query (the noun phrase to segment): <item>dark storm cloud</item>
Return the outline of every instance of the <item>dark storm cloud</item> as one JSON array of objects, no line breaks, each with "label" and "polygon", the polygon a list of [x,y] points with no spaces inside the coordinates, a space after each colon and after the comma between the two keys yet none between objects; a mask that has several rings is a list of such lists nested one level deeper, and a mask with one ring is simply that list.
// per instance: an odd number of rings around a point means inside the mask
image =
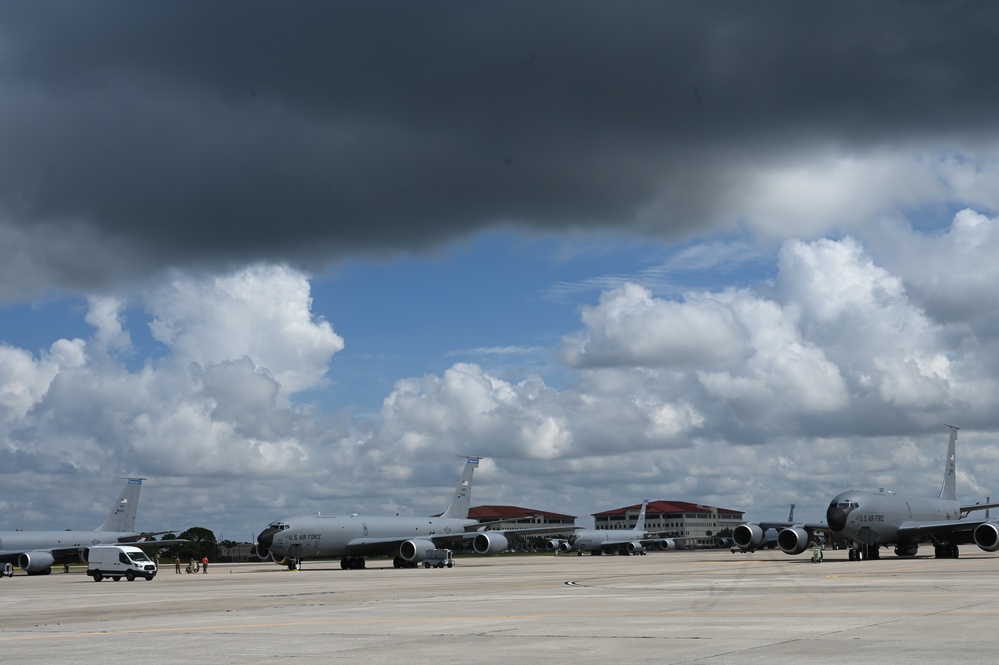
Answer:
[{"label": "dark storm cloud", "polygon": [[[179,263],[270,259],[312,263],[352,252],[423,248],[503,222],[549,230],[607,226],[678,235],[721,222],[717,196],[771,153],[785,155],[827,144],[859,150],[898,141],[994,135],[999,93],[999,8],[990,3],[512,3],[34,2],[0,6],[0,229],[56,282],[100,280],[115,263],[131,262],[133,272]],[[109,255],[108,261],[66,261],[66,237],[89,234]]]}]

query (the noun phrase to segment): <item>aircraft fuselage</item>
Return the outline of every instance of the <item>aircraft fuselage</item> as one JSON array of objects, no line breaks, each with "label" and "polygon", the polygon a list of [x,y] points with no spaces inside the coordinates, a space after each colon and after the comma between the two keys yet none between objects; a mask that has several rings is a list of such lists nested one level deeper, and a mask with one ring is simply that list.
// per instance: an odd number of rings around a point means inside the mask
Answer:
[{"label": "aircraft fuselage", "polygon": [[581,551],[588,551],[601,549],[607,543],[621,544],[626,541],[639,543],[640,549],[640,541],[646,537],[646,532],[636,532],[632,530],[581,530],[569,538],[574,550]]},{"label": "aircraft fuselage", "polygon": [[853,490],[841,493],[832,500],[827,510],[827,525],[836,536],[856,542],[872,545],[899,544],[898,530],[903,524],[910,521],[923,522],[957,520],[961,518],[960,504],[956,501],[929,497],[906,496],[893,493],[869,492]]},{"label": "aircraft fuselage", "polygon": [[343,517],[338,516],[300,515],[272,522],[258,537],[258,542],[277,557],[305,558],[382,555],[394,553],[400,540],[465,533],[467,526],[479,524],[474,520],[465,519],[430,517],[371,516],[356,515]]}]

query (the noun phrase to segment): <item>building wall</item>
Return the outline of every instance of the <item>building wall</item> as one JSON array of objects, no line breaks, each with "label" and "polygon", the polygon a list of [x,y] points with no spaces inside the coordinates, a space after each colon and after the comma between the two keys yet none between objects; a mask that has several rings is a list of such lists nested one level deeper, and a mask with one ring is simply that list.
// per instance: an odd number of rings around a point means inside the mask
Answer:
[{"label": "building wall", "polygon": [[[663,531],[665,536],[694,536],[694,540],[687,541],[682,545],[693,547],[712,547],[717,546],[719,532],[733,529],[743,522],[744,513],[734,512],[675,512],[665,513],[649,510],[646,515],[645,526],[646,531]],[[606,515],[595,515],[595,528],[600,529],[635,529],[640,508],[623,513]]]}]

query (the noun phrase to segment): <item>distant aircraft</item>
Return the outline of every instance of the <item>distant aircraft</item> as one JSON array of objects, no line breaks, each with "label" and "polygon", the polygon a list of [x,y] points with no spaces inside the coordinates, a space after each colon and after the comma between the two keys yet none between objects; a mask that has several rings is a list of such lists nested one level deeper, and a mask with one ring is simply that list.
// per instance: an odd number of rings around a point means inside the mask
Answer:
[{"label": "distant aircraft", "polygon": [[[303,559],[312,558],[340,557],[342,569],[365,568],[365,556],[394,556],[394,567],[416,567],[433,551],[452,542],[470,540],[475,553],[492,556],[506,550],[509,544],[505,530],[492,528],[502,522],[485,525],[467,517],[470,506],[471,484],[474,469],[478,466],[480,457],[467,457],[460,479],[447,508],[440,516],[429,517],[352,515],[348,516],[300,515],[283,518],[272,523],[258,535],[256,553],[260,559],[269,558],[292,569],[299,568]],[[548,526],[510,529],[516,535],[560,532],[573,528]]]},{"label": "distant aircraft", "polygon": [[562,552],[577,551],[580,556],[586,551],[596,555],[615,550],[622,555],[643,555],[646,547],[654,545],[663,550],[677,549],[676,540],[691,539],[695,537],[659,537],[662,532],[649,532],[645,530],[645,522],[646,510],[649,502],[646,498],[642,505],[635,527],[629,530],[599,529],[579,529],[564,539],[553,539],[546,542],[546,548],[550,551],[557,550]]},{"label": "distant aircraft", "polygon": [[163,546],[185,541],[148,541],[144,539],[167,532],[141,533],[134,530],[142,478],[129,478],[111,512],[102,524],[92,531],[63,530],[41,531],[0,531],[0,563],[10,563],[15,564],[30,575],[49,574],[54,564],[86,562],[89,549],[92,545],[125,543],[137,546]]},{"label": "distant aircraft", "polygon": [[942,485],[938,497],[905,496],[893,492],[845,491],[833,498],[826,512],[827,524],[798,524],[791,522],[763,522],[741,524],[733,530],[733,540],[742,550],[751,551],[762,546],[766,529],[777,529],[777,544],[786,554],[801,554],[812,544],[820,542],[825,533],[850,543],[849,560],[879,559],[881,546],[893,545],[896,556],[915,556],[921,543],[933,543],[936,558],[957,558],[959,544],[973,543],[986,552],[999,552],[999,521],[990,519],[964,519],[970,512],[994,507],[998,504],[961,505],[956,498],[956,472],[955,453],[958,427],[949,425],[950,435]]}]

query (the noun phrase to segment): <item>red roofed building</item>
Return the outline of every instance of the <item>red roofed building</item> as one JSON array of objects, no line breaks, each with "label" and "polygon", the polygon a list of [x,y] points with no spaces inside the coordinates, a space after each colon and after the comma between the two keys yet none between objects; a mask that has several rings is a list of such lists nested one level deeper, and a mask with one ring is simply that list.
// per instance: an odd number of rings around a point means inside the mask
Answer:
[{"label": "red roofed building", "polygon": [[[716,544],[717,534],[721,531],[733,529],[744,521],[744,512],[681,501],[666,501],[656,500],[649,503],[646,513],[645,527],[646,531],[661,531],[668,536],[692,536],[698,539],[686,543],[693,546],[712,546]],[[641,504],[637,504],[593,514],[596,529],[634,529],[641,509]]]},{"label": "red roofed building", "polygon": [[508,522],[503,528],[516,529],[518,524],[528,527],[533,526],[565,526],[569,528],[574,526],[576,517],[552,512],[512,506],[489,505],[469,508],[468,519],[475,519],[484,524],[501,521]]}]

